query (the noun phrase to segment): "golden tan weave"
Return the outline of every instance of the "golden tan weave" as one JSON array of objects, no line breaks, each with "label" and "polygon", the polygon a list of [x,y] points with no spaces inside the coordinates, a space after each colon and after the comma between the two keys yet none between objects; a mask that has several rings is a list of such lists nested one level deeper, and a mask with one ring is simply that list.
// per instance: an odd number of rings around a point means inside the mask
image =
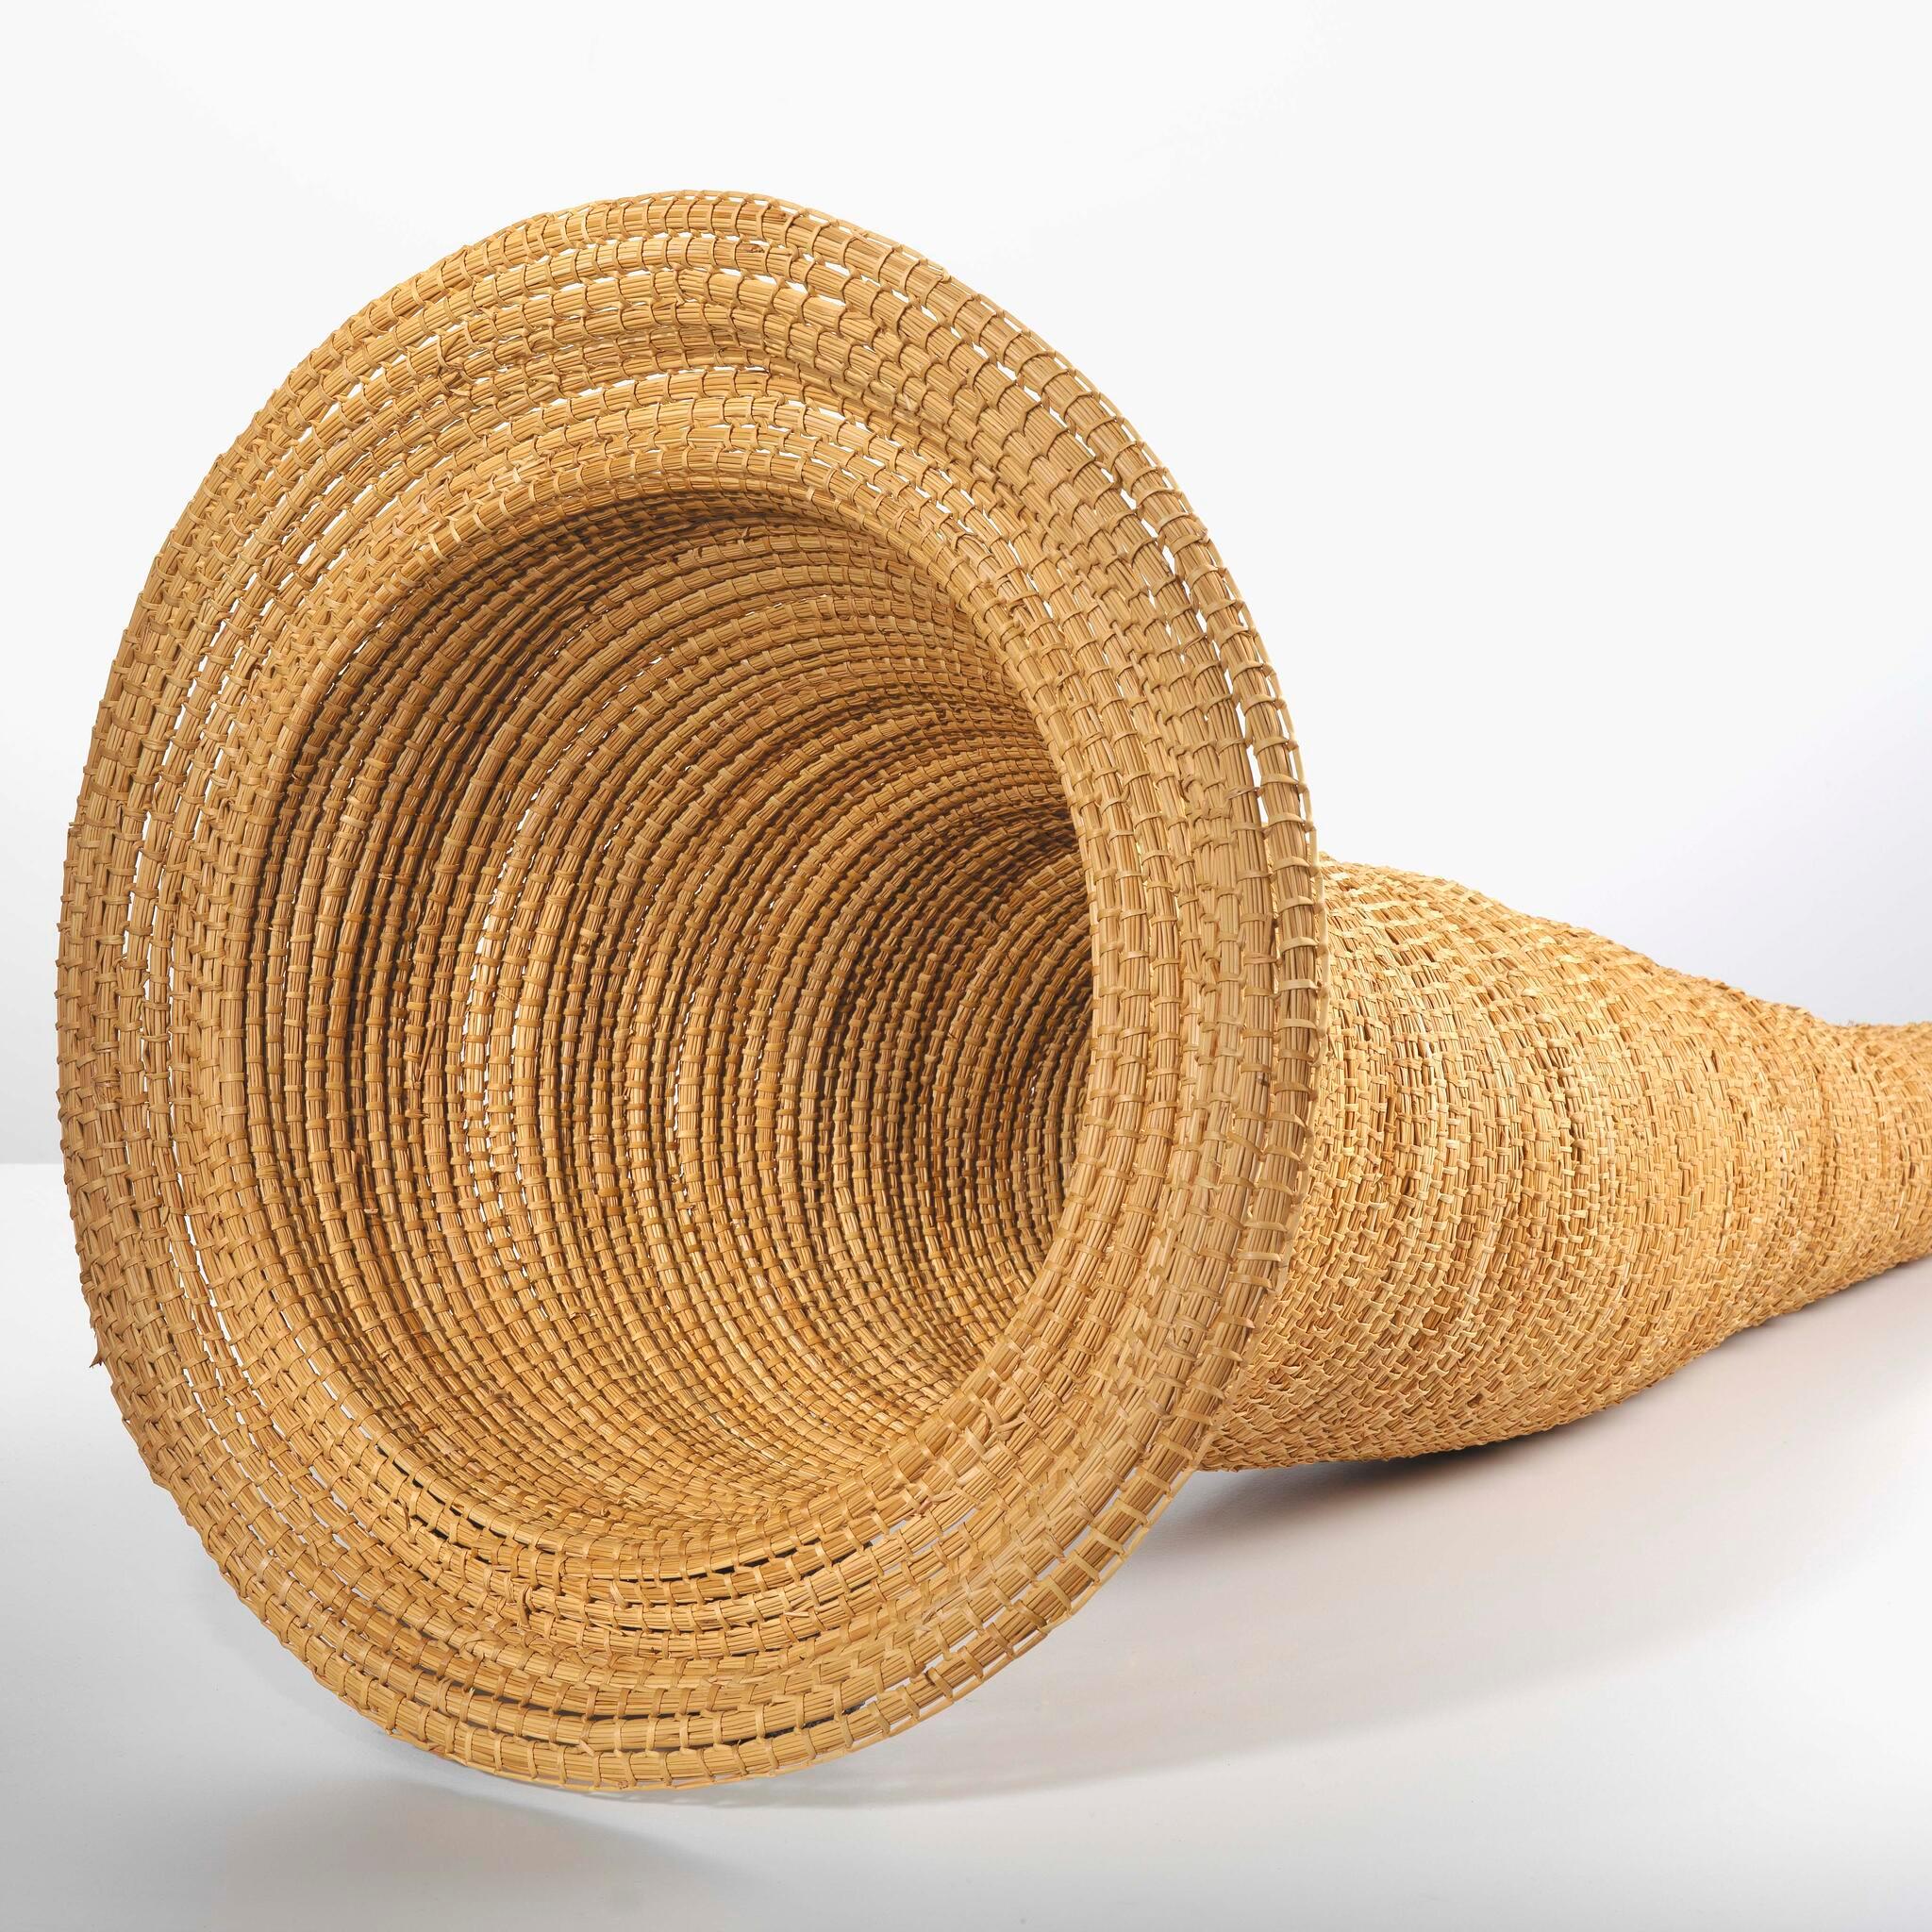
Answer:
[{"label": "golden tan weave", "polygon": [[1183,496],[1107,401],[1011,318],[906,249],[817,215],[755,198],[675,194],[533,220],[450,258],[369,307],[302,364],[213,471],[158,558],[112,671],[70,844],[59,1007],[67,1169],[87,1290],[117,1398],[145,1458],[249,1605],[323,1681],[401,1738],[507,1775],[600,1789],[704,1781],[795,1767],[883,1738],[974,1686],[1077,1607],[1195,1468],[1432,1450],[1547,1426],[1628,1394],[1738,1328],[1932,1247],[1932,1029],[1833,1029],[1428,880],[1318,863],[1288,721],[1247,613]]}]

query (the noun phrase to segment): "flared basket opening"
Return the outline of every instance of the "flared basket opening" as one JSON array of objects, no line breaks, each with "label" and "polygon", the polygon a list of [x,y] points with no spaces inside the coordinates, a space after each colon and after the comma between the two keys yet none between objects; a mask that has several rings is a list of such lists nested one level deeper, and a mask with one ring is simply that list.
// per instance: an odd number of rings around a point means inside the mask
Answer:
[{"label": "flared basket opening", "polygon": [[1078,372],[993,305],[895,243],[782,202],[673,193],[533,219],[447,258],[362,310],[294,372],[207,479],[156,563],[109,681],[70,844],[61,968],[62,1119],[83,1276],[117,1400],[142,1452],[240,1594],[329,1688],[411,1742],[514,1777],[621,1790],[781,1771],[885,1738],[967,1691],[1063,1621],[1110,1572],[1207,1450],[1293,1223],[1320,1031],[1323,926],[1300,770],[1272,675],[1233,585],[1173,479]]},{"label": "flared basket opening", "polygon": [[1091,941],[1074,830],[1044,741],[991,648],[946,596],[875,536],[776,499],[691,494],[603,507],[459,558],[380,624],[320,702],[276,809],[255,921],[251,997],[271,1051],[257,1129],[294,1281],[383,1425],[503,1510],[609,1528],[767,1514],[855,1477],[944,1403],[997,1338],[1046,1254],[1079,1117],[1091,1000]]}]

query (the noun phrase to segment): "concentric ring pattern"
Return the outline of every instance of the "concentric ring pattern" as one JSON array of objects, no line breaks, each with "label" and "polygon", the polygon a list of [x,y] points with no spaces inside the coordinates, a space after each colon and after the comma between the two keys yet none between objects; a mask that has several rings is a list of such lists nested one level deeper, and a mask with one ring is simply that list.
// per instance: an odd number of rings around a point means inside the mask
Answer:
[{"label": "concentric ring pattern", "polygon": [[886,1737],[981,1681],[1075,1607],[1202,1458],[1296,1210],[1319,1034],[1322,920],[1299,769],[1272,676],[1223,567],[1172,481],[1103,397],[1010,317],[902,247],[778,202],[693,193],[601,205],[508,228],[375,301],[298,369],[213,471],[154,566],[104,701],[69,854],[60,1007],[66,1151],[85,1280],[116,1395],[144,1455],[245,1601],[324,1682],[403,1739],[518,1778],[616,1790],[782,1771]]}]

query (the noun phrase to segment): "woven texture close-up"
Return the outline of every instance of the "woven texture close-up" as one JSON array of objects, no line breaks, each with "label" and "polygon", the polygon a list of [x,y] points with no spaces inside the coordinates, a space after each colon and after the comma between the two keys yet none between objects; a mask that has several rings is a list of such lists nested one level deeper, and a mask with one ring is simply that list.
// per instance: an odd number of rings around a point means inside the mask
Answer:
[{"label": "woven texture close-up", "polygon": [[1551,1427],[1623,1399],[1737,1331],[1932,1249],[1932,1026],[1833,1026],[1432,879],[1324,858],[1274,666],[1188,500],[1110,403],[1020,323],[908,248],[786,203],[695,192],[595,205],[509,227],[374,301],[297,368],[210,474],[158,558],[111,673],[68,847],[59,999],[63,1150],[85,1287],[117,1402],[144,1457],[244,1602],[326,1686],[402,1740],[515,1779],[617,1790],[780,1773],[887,1738],[974,1688],[1078,1608],[1196,1470],[1418,1455]]}]

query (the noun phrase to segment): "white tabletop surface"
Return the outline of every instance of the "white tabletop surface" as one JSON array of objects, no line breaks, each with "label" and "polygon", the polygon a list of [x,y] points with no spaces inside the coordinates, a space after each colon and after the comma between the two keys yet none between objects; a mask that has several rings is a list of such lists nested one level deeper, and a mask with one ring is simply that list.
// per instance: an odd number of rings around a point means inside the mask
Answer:
[{"label": "white tabletop surface", "polygon": [[58,1170],[0,1168],[5,1252],[4,1432],[5,1872],[12,1926],[36,1928],[539,1928],[1142,1926],[1482,1927],[1913,1928],[1932,1926],[1932,1265],[1921,1263],[1741,1338],[1617,1411],[1533,1441],[1413,1463],[1196,1477],[1119,1576],[1067,1628],[958,1707],[881,1748],[774,1782],[623,1802],[572,1797],[490,1780],[397,1744],[324,1692],[231,1596],[121,1430],[80,1304]]}]

